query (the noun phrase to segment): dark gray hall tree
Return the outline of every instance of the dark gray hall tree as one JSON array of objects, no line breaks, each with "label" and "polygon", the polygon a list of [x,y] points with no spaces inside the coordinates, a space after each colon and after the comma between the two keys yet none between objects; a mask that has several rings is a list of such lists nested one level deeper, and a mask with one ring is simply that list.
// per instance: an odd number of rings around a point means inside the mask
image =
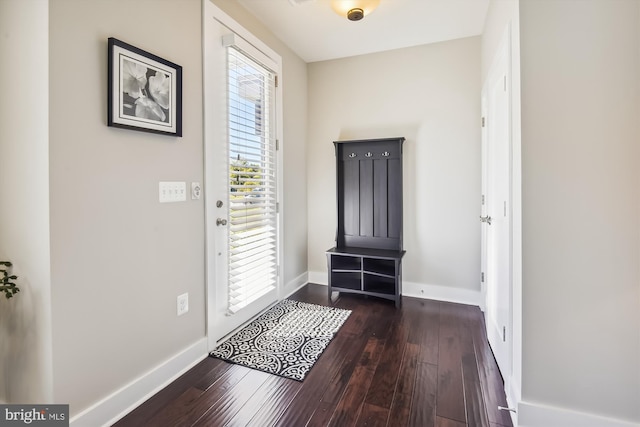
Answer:
[{"label": "dark gray hall tree", "polygon": [[402,283],[401,279],[403,250],[402,233],[403,204],[402,195],[402,145],[404,137],[334,142],[336,155],[337,189],[337,223],[336,246],[327,251],[328,271],[328,289],[330,301],[335,291],[369,295],[393,300],[398,308],[401,303]]}]

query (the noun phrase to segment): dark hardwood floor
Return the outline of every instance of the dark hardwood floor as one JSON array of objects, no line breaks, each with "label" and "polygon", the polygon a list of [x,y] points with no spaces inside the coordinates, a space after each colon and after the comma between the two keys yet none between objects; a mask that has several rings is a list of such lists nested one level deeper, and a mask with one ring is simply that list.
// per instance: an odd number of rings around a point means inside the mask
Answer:
[{"label": "dark hardwood floor", "polygon": [[[396,309],[392,302],[358,296],[342,295],[335,305],[353,312],[302,383],[210,358],[207,358],[118,422],[114,426],[278,426],[287,427],[310,426],[415,426],[419,427],[512,426],[509,414],[498,410],[498,406],[506,406],[502,380],[486,338],[482,313],[477,307],[404,297],[401,309]],[[319,285],[308,285],[290,298],[328,306],[327,288]]]}]

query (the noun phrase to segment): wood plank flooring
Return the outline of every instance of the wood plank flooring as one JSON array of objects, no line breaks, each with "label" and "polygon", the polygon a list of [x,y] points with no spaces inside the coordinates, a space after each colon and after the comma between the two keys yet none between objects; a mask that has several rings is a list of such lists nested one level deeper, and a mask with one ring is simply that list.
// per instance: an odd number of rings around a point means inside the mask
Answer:
[{"label": "wood plank flooring", "polygon": [[[118,422],[116,427],[141,426],[274,426],[287,427],[310,426],[371,426],[462,427],[467,426],[512,427],[509,414],[496,408],[506,405],[501,377],[486,339],[483,316],[478,307],[404,297],[401,309],[396,309],[393,302],[353,295],[342,295],[335,305],[353,312],[302,383],[210,358],[207,358]],[[290,298],[328,306],[327,287],[309,284]]]}]

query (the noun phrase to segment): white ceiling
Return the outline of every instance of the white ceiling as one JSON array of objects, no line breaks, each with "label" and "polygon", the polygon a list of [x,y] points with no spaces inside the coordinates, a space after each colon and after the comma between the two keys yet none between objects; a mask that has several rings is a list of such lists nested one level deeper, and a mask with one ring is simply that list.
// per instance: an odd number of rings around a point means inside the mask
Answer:
[{"label": "white ceiling", "polygon": [[312,62],[358,55],[479,35],[482,33],[489,0],[381,0],[378,8],[360,21],[352,22],[336,14],[330,6],[330,0],[297,0],[299,4],[294,6],[295,1],[285,0],[236,0],[262,22],[281,40],[307,62]]}]

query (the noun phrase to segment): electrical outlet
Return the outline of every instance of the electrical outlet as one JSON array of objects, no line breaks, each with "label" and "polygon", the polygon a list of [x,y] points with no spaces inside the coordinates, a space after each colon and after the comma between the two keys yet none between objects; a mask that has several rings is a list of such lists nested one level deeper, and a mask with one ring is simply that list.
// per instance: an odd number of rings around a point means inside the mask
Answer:
[{"label": "electrical outlet", "polygon": [[177,298],[177,315],[179,316],[184,314],[188,312],[189,308],[188,299],[188,293],[184,293],[186,294],[179,295]]}]

